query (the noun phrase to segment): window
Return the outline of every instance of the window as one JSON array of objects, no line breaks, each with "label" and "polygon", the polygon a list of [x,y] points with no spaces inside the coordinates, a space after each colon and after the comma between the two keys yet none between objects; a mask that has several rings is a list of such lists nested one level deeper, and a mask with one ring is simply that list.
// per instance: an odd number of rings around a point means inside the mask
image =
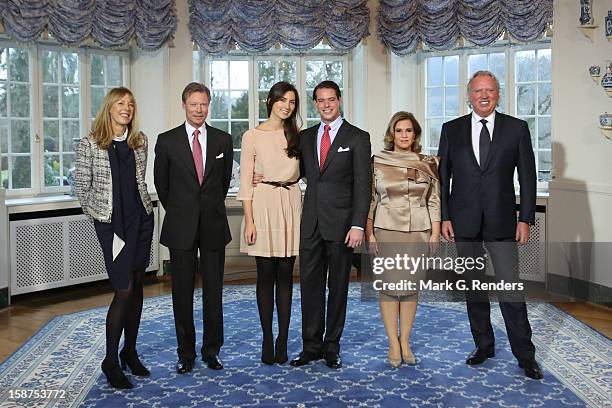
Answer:
[{"label": "window", "polygon": [[240,150],[241,136],[250,126],[249,117],[249,60],[211,60],[209,64],[209,76],[211,91],[210,124],[233,135],[233,146],[235,150]]},{"label": "window", "polygon": [[456,54],[451,56],[427,58],[426,83],[426,124],[425,129],[428,137],[423,140],[423,146],[425,151],[435,155],[439,141],[441,128],[443,123],[457,117],[460,113],[459,68],[459,58]]},{"label": "window", "polygon": [[110,89],[124,85],[124,76],[123,71],[125,66],[127,65],[124,56],[113,54],[92,53],[90,60],[91,61],[90,68],[90,107],[90,116],[93,121],[102,103],[104,97]]},{"label": "window", "polygon": [[109,52],[90,49],[71,49],[50,45],[41,45],[29,47],[17,47],[8,42],[0,44],[0,182],[10,196],[60,192],[67,191],[67,176],[75,161],[74,144],[88,131],[105,94],[111,87],[124,85],[127,69],[127,52]]},{"label": "window", "polygon": [[425,153],[433,154],[437,152],[442,123],[467,113],[471,110],[467,104],[462,102],[468,100],[467,90],[465,85],[474,73],[479,70],[488,70],[494,73],[500,82],[500,98],[498,110],[523,119],[528,123],[532,138],[532,143],[536,159],[538,179],[542,186],[549,181],[551,168],[551,55],[550,44],[543,43],[530,46],[505,47],[493,47],[489,49],[468,49],[443,53],[423,53],[421,61],[424,68],[424,109],[425,124],[422,141]]},{"label": "window", "polygon": [[348,60],[347,56],[338,53],[326,45],[320,44],[308,54],[304,56],[282,47],[258,56],[241,55],[238,51],[222,58],[208,57],[198,51],[194,51],[194,80],[203,80],[211,89],[211,104],[208,118],[210,125],[226,131],[232,135],[235,161],[239,164],[241,140],[244,132],[267,119],[266,98],[269,90],[274,83],[283,80],[296,85],[300,98],[300,115],[303,121],[303,127],[312,126],[319,122],[319,116],[311,97],[313,88],[320,82],[327,79],[335,81],[340,86],[345,104],[343,108],[346,112],[346,104],[349,100],[345,90]]},{"label": "window", "polygon": [[32,185],[31,175],[32,161],[31,155],[32,149],[31,129],[30,124],[32,120],[31,103],[31,85],[30,62],[30,50],[3,46],[0,50],[0,182],[2,187],[6,189],[30,189]]},{"label": "window", "polygon": [[521,51],[515,54],[515,111],[517,116],[527,121],[531,134],[533,147],[536,152],[536,162],[539,181],[549,181],[550,177],[552,161],[551,152],[551,107],[552,103],[551,86],[551,49],[546,49]]},{"label": "window", "polygon": [[42,76],[43,100],[42,104],[43,118],[43,145],[44,187],[59,186],[67,185],[68,170],[73,167],[75,162],[74,141],[79,139],[81,123],[80,100],[81,91],[80,82],[80,57],[78,53],[42,50]]}]

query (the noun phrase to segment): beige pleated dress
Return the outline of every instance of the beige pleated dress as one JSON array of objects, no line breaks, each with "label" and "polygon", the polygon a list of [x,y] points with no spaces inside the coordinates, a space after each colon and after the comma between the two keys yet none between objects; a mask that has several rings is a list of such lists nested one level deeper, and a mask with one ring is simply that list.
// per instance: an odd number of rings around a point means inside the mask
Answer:
[{"label": "beige pleated dress", "polygon": [[240,240],[240,250],[252,256],[273,257],[282,257],[297,256],[299,252],[299,236],[301,209],[301,192],[298,184],[294,184],[285,188],[259,183],[256,187],[252,186],[253,173],[263,174],[263,181],[278,182],[292,182],[298,180],[300,173],[298,159],[288,157],[286,153],[287,142],[283,130],[273,131],[264,131],[256,129],[250,129],[243,135],[241,148],[240,169],[240,187],[237,197],[238,201],[252,200],[253,214],[257,234],[256,241],[253,245],[247,245],[244,236],[244,216],[242,222]]},{"label": "beige pleated dress", "polygon": [[[439,179],[437,170],[439,161],[438,157],[409,152],[381,151],[373,156],[373,175],[371,204],[368,218],[373,219],[374,235],[378,243],[379,252],[378,257],[395,258],[398,254],[416,258],[427,257],[432,224],[441,220]],[[425,277],[425,270],[421,267],[412,274],[404,270],[393,269],[385,270],[380,277],[384,282],[395,283],[405,280],[414,282],[418,285],[418,281]],[[380,294],[395,297],[414,296],[419,291],[399,290],[382,290]]]}]

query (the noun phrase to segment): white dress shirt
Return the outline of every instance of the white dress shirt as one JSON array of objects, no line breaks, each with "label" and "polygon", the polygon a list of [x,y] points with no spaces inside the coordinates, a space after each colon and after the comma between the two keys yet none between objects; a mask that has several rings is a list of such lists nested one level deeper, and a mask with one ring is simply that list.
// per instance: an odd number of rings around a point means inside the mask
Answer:
[{"label": "white dress shirt", "polygon": [[475,157],[480,166],[480,134],[482,130],[483,124],[479,121],[483,119],[487,120],[486,126],[489,132],[489,135],[492,141],[494,127],[495,117],[495,110],[490,115],[484,118],[481,117],[474,112],[472,112],[471,127],[471,135],[472,145]]},{"label": "white dress shirt", "polygon": [[[340,116],[332,122],[328,124],[330,127],[329,133],[330,137],[330,147],[333,142],[338,131],[342,124],[344,119]],[[322,137],[324,133],[324,129],[325,123],[321,121],[318,131],[317,138],[317,155],[320,166],[320,148]]]},{"label": "white dress shirt", "polygon": [[[200,132],[198,138],[198,140],[200,143],[202,154],[203,166],[202,168],[204,172],[206,161],[206,136],[207,138],[206,129],[206,125],[204,124],[198,129]],[[193,144],[192,146],[194,135],[194,131],[197,129],[192,126],[186,121],[185,124],[190,149],[193,151]]]}]

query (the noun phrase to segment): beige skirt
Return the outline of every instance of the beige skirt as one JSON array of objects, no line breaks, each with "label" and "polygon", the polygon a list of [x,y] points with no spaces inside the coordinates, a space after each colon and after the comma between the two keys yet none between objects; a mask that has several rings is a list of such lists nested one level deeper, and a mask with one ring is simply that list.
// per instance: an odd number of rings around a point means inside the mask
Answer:
[{"label": "beige skirt", "polygon": [[297,256],[299,252],[299,242],[301,207],[301,192],[298,184],[294,184],[287,189],[263,184],[259,184],[254,190],[252,206],[253,210],[253,216],[257,234],[255,243],[251,245],[247,244],[244,238],[244,216],[242,222],[240,236],[240,251],[252,256],[273,257],[284,257]]},{"label": "beige skirt", "polygon": [[[399,254],[400,262],[399,268],[384,268],[384,271],[378,275],[374,275],[374,279],[381,279],[383,283],[401,283],[414,282],[415,290],[383,290],[379,291],[381,296],[390,296],[395,298],[416,295],[418,291],[419,281],[425,277],[426,269],[420,266],[426,261],[422,258],[428,257],[429,239],[431,235],[431,230],[410,232],[395,231],[375,228],[374,233],[378,247],[378,257],[390,258],[397,259]],[[422,259],[415,269],[413,260],[418,262],[418,258]]]}]

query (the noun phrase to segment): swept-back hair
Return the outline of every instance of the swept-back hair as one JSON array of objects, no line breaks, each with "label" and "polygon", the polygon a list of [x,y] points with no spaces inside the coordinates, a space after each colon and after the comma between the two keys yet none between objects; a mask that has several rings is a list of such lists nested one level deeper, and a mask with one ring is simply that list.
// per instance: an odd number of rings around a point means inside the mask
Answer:
[{"label": "swept-back hair", "polygon": [[[295,108],[289,117],[283,121],[284,134],[287,140],[287,156],[291,158],[295,157],[295,158],[299,157],[299,151],[298,147],[299,143],[298,136],[299,130],[301,126],[301,117],[299,115],[299,96],[297,90],[294,85],[284,81],[280,81],[272,86],[267,96],[266,103],[268,117],[271,115],[273,104],[282,99],[286,93],[290,91],[294,93],[295,97]],[[300,119],[300,122],[298,126],[298,118]]]},{"label": "swept-back hair", "polygon": [[91,133],[98,146],[103,149],[107,149],[112,142],[114,136],[113,131],[110,111],[113,105],[124,96],[128,95],[134,105],[134,109],[132,119],[127,126],[128,131],[127,142],[129,147],[133,149],[141,147],[144,142],[138,127],[136,101],[131,91],[124,87],[118,87],[110,90],[105,96],[101,106],[92,125]]},{"label": "swept-back hair", "polygon": [[411,147],[411,152],[420,153],[422,149],[420,141],[421,137],[422,129],[420,125],[412,113],[404,111],[399,111],[392,116],[388,125],[384,138],[384,149],[390,151],[394,150],[395,127],[399,121],[405,120],[409,120],[411,121],[415,137]]}]

